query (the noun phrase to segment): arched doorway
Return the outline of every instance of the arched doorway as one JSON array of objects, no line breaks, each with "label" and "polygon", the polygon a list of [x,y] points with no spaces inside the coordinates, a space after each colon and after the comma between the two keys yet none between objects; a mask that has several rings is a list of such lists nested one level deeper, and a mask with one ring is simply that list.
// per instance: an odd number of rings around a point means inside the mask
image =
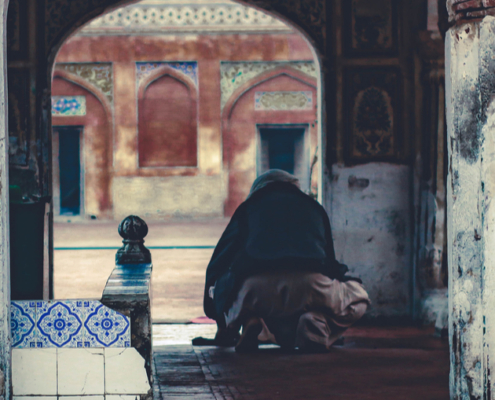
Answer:
[{"label": "arched doorway", "polygon": [[[268,8],[282,15],[286,15],[294,20],[294,23],[307,31],[309,36],[314,40],[320,50],[325,71],[332,71],[332,63],[330,62],[332,50],[327,41],[331,36],[331,31],[325,20],[331,14],[325,10],[325,2],[282,2],[267,4],[257,4]],[[70,7],[59,10],[55,5],[48,3],[44,14],[48,25],[43,34],[43,47],[40,51],[45,56],[51,53],[50,58],[52,62],[55,55],[55,50],[72,28],[68,25],[82,23],[102,12],[105,7],[117,4],[111,1],[103,2],[92,3],[91,7],[74,3]],[[49,92],[42,93],[48,88],[49,73],[47,73],[48,67],[42,62],[42,67],[36,71],[40,78],[36,85],[38,98],[35,102],[40,113],[39,119],[40,123],[36,125],[36,129],[40,129],[40,135],[46,141],[46,136],[41,135],[42,131],[45,135],[49,131],[47,123],[49,117],[41,114],[43,110],[47,110],[47,103],[49,99]],[[49,188],[50,179],[44,179],[49,171],[42,171],[37,177],[40,181],[40,187]],[[354,185],[354,189],[359,189],[360,185],[366,183],[361,181],[359,176],[355,176],[356,180],[350,179],[346,182]],[[327,87],[333,87],[333,76],[329,73],[325,80]],[[47,157],[46,149],[50,147],[44,142],[45,150],[40,149],[40,153]],[[333,97],[328,95],[326,104],[334,104]],[[328,106],[327,110],[332,110],[332,106]],[[64,18],[59,17],[64,13]]]},{"label": "arched doorway", "polygon": [[[72,261],[81,258],[80,253],[71,253],[67,248],[79,247],[95,252],[99,243],[111,244],[103,239],[95,240],[88,227],[95,225],[101,233],[107,225],[109,234],[113,234],[113,220],[119,220],[129,214],[139,214],[160,233],[165,231],[157,225],[168,225],[167,237],[151,239],[160,249],[155,249],[155,272],[167,267],[173,257],[167,255],[167,263],[160,261],[160,255],[178,243],[180,234],[174,234],[169,227],[174,224],[200,223],[197,232],[207,225],[206,219],[215,220],[215,229],[208,240],[191,236],[181,239],[190,252],[196,247],[215,246],[221,227],[247,195],[252,182],[266,167],[274,168],[273,157],[261,158],[267,141],[296,134],[285,151],[294,165],[291,171],[299,175],[305,191],[321,201],[324,197],[322,151],[322,117],[320,64],[314,49],[298,30],[267,13],[232,1],[214,2],[195,0],[185,7],[178,2],[153,0],[138,2],[109,12],[87,24],[64,42],[55,58],[52,94],[69,103],[83,92],[61,85],[61,75],[87,90],[85,116],[77,116],[69,108],[66,115],[52,115],[54,156],[52,160],[52,193],[62,193],[61,159],[57,137],[62,137],[68,127],[80,126],[83,146],[80,151],[82,176],[80,213],[63,212],[60,201],[54,204],[55,262],[55,297],[89,297],[98,295],[109,271],[93,268],[89,264],[111,266],[111,250],[105,250],[107,259],[78,266]],[[163,287],[153,296],[156,307],[160,304],[168,310],[155,316],[162,321],[179,319],[181,304],[196,299],[194,310],[198,314],[181,317],[190,319],[202,315],[200,290],[202,278],[197,270],[192,278],[196,290],[181,290],[176,299],[171,291],[182,287],[183,282],[155,274],[155,287]],[[89,277],[94,271],[100,283],[89,293],[90,284],[75,283],[70,277],[74,268],[85,268]],[[108,117],[104,121],[88,108],[95,94]],[[212,249],[193,262],[204,270]],[[80,238],[77,245],[57,240],[62,235]],[[80,223],[90,240],[84,243],[83,235],[74,234]]]}]

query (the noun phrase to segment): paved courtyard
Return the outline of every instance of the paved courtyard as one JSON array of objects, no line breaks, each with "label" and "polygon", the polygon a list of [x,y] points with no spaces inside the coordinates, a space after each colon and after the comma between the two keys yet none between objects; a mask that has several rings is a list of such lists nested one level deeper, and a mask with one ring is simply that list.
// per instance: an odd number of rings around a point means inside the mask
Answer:
[{"label": "paved courtyard", "polygon": [[[153,319],[158,322],[187,322],[194,318],[204,315],[202,304],[204,285],[205,271],[216,244],[227,224],[227,219],[206,220],[162,223],[148,222],[149,232],[144,244],[151,248],[153,266],[152,289],[152,309]],[[54,227],[55,246],[54,263],[54,276],[55,298],[60,299],[83,298],[100,298],[108,278],[115,265],[115,254],[122,241],[117,231],[118,222],[89,221],[82,223],[56,223]],[[182,249],[162,249],[181,245]]]}]

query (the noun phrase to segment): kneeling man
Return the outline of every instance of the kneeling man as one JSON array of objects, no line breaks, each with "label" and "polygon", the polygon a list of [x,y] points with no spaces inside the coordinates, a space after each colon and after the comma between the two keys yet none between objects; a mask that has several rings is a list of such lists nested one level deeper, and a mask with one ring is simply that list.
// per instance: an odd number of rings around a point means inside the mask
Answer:
[{"label": "kneeling man", "polygon": [[[218,329],[215,344],[228,345],[235,339],[237,352],[254,352],[258,347],[258,340],[269,341],[286,348],[296,348],[309,352],[326,352],[345,330],[363,316],[370,302],[368,295],[359,279],[346,276],[348,268],[336,261],[329,219],[322,205],[300,190],[297,178],[282,170],[270,170],[256,179],[247,200],[238,207],[215,249],[207,269],[204,297],[204,309],[207,316],[217,321]],[[235,338],[242,325],[243,329],[240,339]]]}]

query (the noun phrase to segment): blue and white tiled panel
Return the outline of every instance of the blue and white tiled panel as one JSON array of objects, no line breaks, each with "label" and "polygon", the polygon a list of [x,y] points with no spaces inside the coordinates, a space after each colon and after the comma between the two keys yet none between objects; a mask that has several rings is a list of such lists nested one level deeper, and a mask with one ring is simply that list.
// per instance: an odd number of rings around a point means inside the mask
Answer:
[{"label": "blue and white tiled panel", "polygon": [[107,307],[95,300],[71,300],[57,301],[11,301],[11,331],[14,348],[80,348],[84,347],[95,348],[116,347],[121,348],[130,347],[130,322],[129,318]]},{"label": "blue and white tiled panel", "polygon": [[86,96],[52,96],[52,116],[86,116]]}]

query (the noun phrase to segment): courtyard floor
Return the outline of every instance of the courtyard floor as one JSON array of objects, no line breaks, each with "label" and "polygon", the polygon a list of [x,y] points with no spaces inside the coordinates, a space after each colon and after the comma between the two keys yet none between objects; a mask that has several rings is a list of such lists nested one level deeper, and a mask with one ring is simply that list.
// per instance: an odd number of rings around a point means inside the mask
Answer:
[{"label": "courtyard floor", "polygon": [[[343,346],[334,347],[329,354],[309,355],[282,352],[277,346],[262,346],[256,355],[237,355],[232,348],[193,347],[190,340],[196,336],[213,337],[217,326],[209,324],[183,324],[203,315],[202,301],[205,270],[215,245],[229,220],[223,219],[218,220],[171,222],[164,223],[150,222],[146,246],[150,247],[154,266],[152,287],[153,305],[154,390],[156,399],[164,400],[183,399],[214,400],[223,399],[293,399],[302,400],[316,399],[445,400],[449,398],[448,389],[449,362],[448,343],[433,336],[433,330],[407,327],[354,327],[346,332]],[[55,223],[55,297],[59,299],[82,298],[100,298],[106,282],[113,268],[116,249],[122,245],[117,230],[118,222],[89,221],[78,223]]]},{"label": "courtyard floor", "polygon": [[[149,232],[144,244],[151,249],[153,268],[152,291],[152,314],[155,322],[186,322],[204,315],[202,303],[206,268],[213,252],[213,248],[217,243],[228,222],[228,219],[163,222],[148,222]],[[115,266],[115,255],[118,247],[122,246],[122,239],[117,232],[118,222],[87,221],[76,223],[54,223],[54,289],[56,299],[66,299],[82,298],[100,299],[107,280]]]},{"label": "courtyard floor", "polygon": [[[334,347],[330,353],[309,355],[283,353],[277,346],[261,346],[258,354],[236,354],[233,349],[209,347],[194,347],[183,342],[198,334],[211,335],[214,327],[189,325],[154,325],[154,383],[155,399],[165,400],[182,399],[212,400],[227,399],[265,400],[280,399],[308,400],[313,399],[394,400],[448,400],[449,355],[447,341],[434,337],[432,329],[359,327],[349,329],[344,336],[344,346]],[[172,337],[178,338],[175,345]]]}]

